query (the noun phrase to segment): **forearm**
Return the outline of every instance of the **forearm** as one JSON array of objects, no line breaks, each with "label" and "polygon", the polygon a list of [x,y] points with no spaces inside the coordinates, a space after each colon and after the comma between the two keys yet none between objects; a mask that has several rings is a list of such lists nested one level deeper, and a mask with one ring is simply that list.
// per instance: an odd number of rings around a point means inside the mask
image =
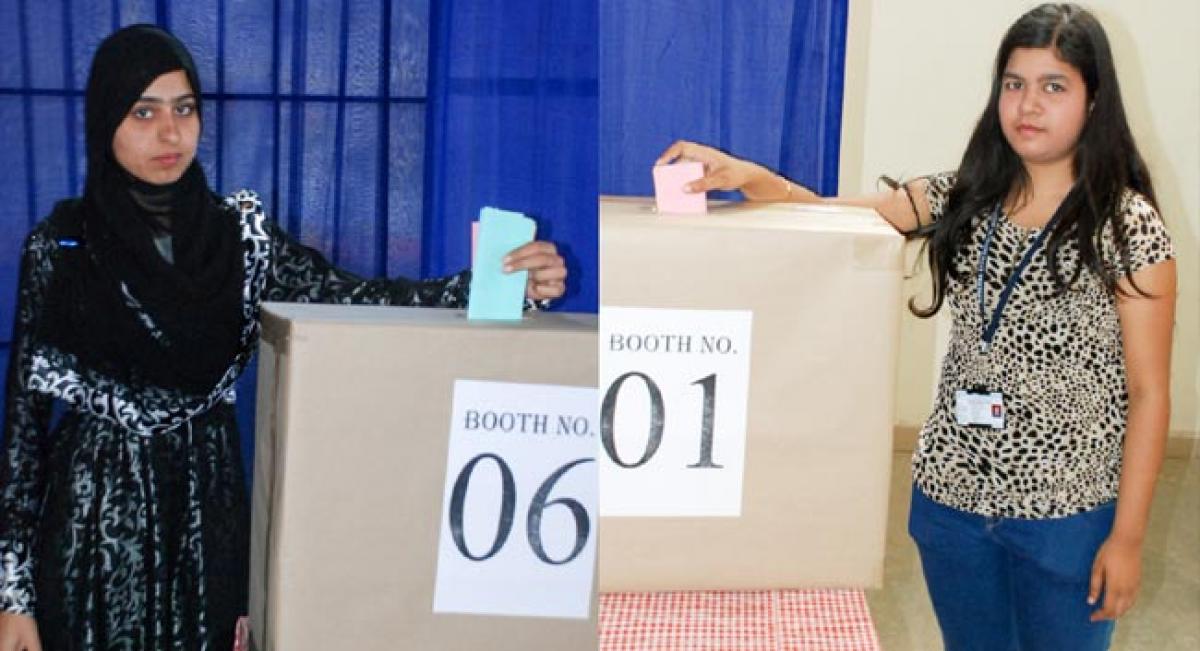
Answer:
[{"label": "forearm", "polygon": [[736,157],[713,148],[685,141],[676,141],[656,161],[656,165],[668,164],[678,160],[688,160],[703,163],[705,171],[703,177],[686,185],[686,192],[704,192],[712,190],[739,190],[749,201],[762,202],[822,203],[836,205],[872,208],[902,232],[908,232],[919,226],[922,212],[918,207],[925,204],[924,195],[925,187],[923,179],[916,188],[898,186],[887,192],[851,197],[824,197],[757,163]]},{"label": "forearm", "polygon": [[[741,189],[746,198],[752,201],[772,202],[777,203],[787,202],[813,204],[818,203],[829,205],[868,208],[875,211],[902,233],[907,233],[919,227],[917,206],[925,203],[923,199],[919,203],[909,195],[907,191],[901,188],[866,195],[823,197],[809,189],[799,185],[759,165],[747,163],[755,167],[749,176],[750,180]],[[918,189],[923,198],[924,186]],[[928,212],[927,205],[924,210]]]},{"label": "forearm", "polygon": [[1144,540],[1155,486],[1163,460],[1169,420],[1169,396],[1162,394],[1140,396],[1132,394],[1129,406],[1116,514],[1111,536],[1115,538],[1138,544]]},{"label": "forearm", "polygon": [[779,175],[760,165],[746,162],[753,167],[748,176],[749,181],[740,189],[748,200],[763,202],[781,202],[814,203],[822,201],[821,197],[814,192]]}]

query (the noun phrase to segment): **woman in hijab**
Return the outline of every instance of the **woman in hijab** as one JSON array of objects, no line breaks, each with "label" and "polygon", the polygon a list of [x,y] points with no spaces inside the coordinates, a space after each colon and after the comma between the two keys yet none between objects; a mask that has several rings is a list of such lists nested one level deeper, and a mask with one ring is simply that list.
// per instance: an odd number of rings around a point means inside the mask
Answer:
[{"label": "woman in hijab", "polygon": [[[139,25],[119,30],[102,42],[94,57],[86,94],[87,178],[83,198],[60,202],[25,240],[7,386],[5,425],[7,455],[0,465],[0,651],[111,649],[228,649],[247,598],[248,516],[232,389],[257,344],[262,300],[462,307],[467,302],[468,273],[427,281],[361,279],[335,268],[265,219],[258,196],[244,190],[224,200],[214,195],[194,157],[201,127],[201,99],[194,61],[178,40],[158,27]],[[563,293],[566,270],[552,243],[535,242],[511,253],[510,267],[529,270],[528,299],[554,299]],[[51,433],[53,402],[64,404]]]}]

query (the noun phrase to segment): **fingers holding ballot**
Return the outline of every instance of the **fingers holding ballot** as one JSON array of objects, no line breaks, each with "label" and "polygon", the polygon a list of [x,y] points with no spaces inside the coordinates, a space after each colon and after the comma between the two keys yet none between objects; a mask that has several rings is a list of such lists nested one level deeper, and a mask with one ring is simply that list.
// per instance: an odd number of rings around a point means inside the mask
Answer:
[{"label": "fingers holding ballot", "polygon": [[523,214],[491,207],[483,207],[475,234],[468,312],[468,319],[509,321],[522,319],[523,308],[529,308],[531,299],[537,307],[544,308],[544,301],[561,297],[565,292],[566,266],[554,243],[535,239],[536,225],[534,220]]},{"label": "fingers holding ballot", "polygon": [[769,202],[788,201],[809,201],[817,199],[816,195],[805,189],[793,184],[785,178],[760,165],[731,155],[712,147],[687,141],[677,141],[665,150],[656,162],[656,166],[683,161],[695,161],[703,164],[705,176],[688,184],[684,188],[686,192],[697,193],[715,190],[724,191],[739,190],[748,200]]},{"label": "fingers holding ballot", "polygon": [[665,150],[655,163],[656,166],[685,161],[693,161],[703,163],[705,176],[685,186],[685,191],[695,193],[717,190],[724,191],[740,190],[751,181],[761,168],[754,164],[737,158],[711,147],[687,141],[677,141]]},{"label": "fingers holding ballot", "polygon": [[504,273],[512,273],[524,270],[528,271],[526,290],[526,297],[533,300],[557,299],[565,293],[567,270],[564,258],[558,254],[556,245],[552,242],[544,241],[533,241],[515,249],[505,256],[502,262]]}]

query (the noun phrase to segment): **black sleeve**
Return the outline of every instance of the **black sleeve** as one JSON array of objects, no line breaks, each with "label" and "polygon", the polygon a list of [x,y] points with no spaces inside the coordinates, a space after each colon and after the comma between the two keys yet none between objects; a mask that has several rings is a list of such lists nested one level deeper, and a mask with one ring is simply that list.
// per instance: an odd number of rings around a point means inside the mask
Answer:
[{"label": "black sleeve", "polygon": [[16,310],[7,376],[4,426],[5,456],[0,468],[0,611],[32,615],[35,604],[33,551],[38,543],[35,539],[45,483],[45,466],[52,401],[47,395],[30,390],[24,381],[29,374],[32,334],[43,304],[43,299],[51,271],[51,247],[55,245],[43,232],[35,231],[25,242],[22,253]]},{"label": "black sleeve", "polygon": [[463,271],[446,277],[423,280],[412,280],[401,277],[390,279],[364,279],[332,265],[317,251],[298,242],[273,222],[268,222],[267,229],[271,239],[272,257],[264,298],[269,301],[442,307],[451,308],[467,307],[470,282],[470,271]]}]

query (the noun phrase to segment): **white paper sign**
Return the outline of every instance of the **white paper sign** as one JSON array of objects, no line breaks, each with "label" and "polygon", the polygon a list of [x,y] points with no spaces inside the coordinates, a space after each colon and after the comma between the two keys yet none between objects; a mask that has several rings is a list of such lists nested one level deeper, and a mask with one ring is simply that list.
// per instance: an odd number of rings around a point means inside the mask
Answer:
[{"label": "white paper sign", "polygon": [[454,392],[433,612],[576,618],[589,617],[594,571],[597,500],[597,396],[594,388],[456,380]]},{"label": "white paper sign", "polygon": [[600,388],[601,394],[600,453],[601,516],[740,516],[744,465],[752,312],[736,310],[687,310],[617,307],[600,308]]}]

